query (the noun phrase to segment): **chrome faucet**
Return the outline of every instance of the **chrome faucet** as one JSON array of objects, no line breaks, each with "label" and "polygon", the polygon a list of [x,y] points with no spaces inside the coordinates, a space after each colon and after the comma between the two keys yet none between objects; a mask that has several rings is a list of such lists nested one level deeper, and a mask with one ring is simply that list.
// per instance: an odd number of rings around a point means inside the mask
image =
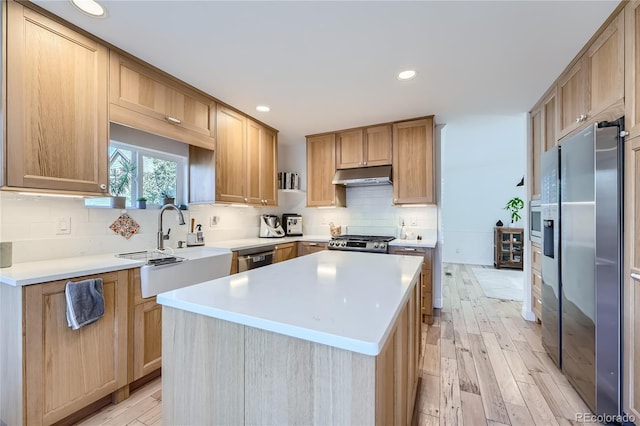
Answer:
[{"label": "chrome faucet", "polygon": [[170,227],[166,235],[163,232],[163,221],[162,217],[164,212],[169,209],[173,209],[177,211],[180,226],[185,224],[183,213],[177,206],[173,204],[165,204],[161,209],[159,213],[158,223],[157,244],[157,250],[164,250],[164,240],[169,240]]}]

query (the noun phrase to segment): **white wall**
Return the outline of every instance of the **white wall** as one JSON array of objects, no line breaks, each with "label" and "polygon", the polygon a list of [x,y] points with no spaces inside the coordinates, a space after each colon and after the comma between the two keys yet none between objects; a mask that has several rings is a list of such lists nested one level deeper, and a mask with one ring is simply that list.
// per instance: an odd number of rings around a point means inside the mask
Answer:
[{"label": "white wall", "polygon": [[[443,262],[488,265],[493,265],[493,228],[499,219],[507,226],[511,220],[509,214],[504,208],[508,200],[517,195],[526,202],[526,187],[515,187],[526,172],[525,154],[527,121],[526,114],[506,116],[476,116],[460,118],[447,123],[442,130],[441,213],[442,224]],[[516,226],[526,228],[526,206],[521,213],[522,219]]]}]

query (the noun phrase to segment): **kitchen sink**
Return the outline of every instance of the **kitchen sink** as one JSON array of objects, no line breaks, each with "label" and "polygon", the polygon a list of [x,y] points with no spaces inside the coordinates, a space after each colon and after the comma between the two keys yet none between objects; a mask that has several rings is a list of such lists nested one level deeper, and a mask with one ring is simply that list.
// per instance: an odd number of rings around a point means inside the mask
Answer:
[{"label": "kitchen sink", "polygon": [[145,251],[120,254],[116,256],[137,260],[145,260],[146,264],[141,267],[141,293],[144,298],[151,297],[163,292],[169,291],[229,275],[230,271],[232,254],[229,250],[201,246],[162,251]]}]

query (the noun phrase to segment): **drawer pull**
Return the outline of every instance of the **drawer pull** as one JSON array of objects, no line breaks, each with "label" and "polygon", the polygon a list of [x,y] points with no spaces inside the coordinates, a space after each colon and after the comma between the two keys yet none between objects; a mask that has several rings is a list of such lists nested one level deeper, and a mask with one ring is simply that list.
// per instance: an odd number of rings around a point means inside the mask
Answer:
[{"label": "drawer pull", "polygon": [[309,246],[316,246],[319,244],[315,243],[308,243]]},{"label": "drawer pull", "polygon": [[166,116],[165,119],[168,122],[172,124],[181,124],[181,120],[174,117],[168,116]]},{"label": "drawer pull", "polygon": [[404,251],[410,251],[414,252],[418,250],[416,248],[412,248],[406,247],[405,246]]},{"label": "drawer pull", "polygon": [[640,274],[635,273],[631,273],[631,277],[632,279],[640,281]]}]

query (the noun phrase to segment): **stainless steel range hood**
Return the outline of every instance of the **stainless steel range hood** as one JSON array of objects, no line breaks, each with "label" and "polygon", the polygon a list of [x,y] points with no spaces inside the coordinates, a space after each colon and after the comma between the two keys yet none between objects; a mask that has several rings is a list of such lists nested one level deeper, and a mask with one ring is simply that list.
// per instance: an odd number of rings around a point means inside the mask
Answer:
[{"label": "stainless steel range hood", "polygon": [[391,166],[374,166],[374,167],[343,169],[337,170],[334,176],[332,183],[337,185],[352,186],[364,186],[379,185],[392,184]]}]

